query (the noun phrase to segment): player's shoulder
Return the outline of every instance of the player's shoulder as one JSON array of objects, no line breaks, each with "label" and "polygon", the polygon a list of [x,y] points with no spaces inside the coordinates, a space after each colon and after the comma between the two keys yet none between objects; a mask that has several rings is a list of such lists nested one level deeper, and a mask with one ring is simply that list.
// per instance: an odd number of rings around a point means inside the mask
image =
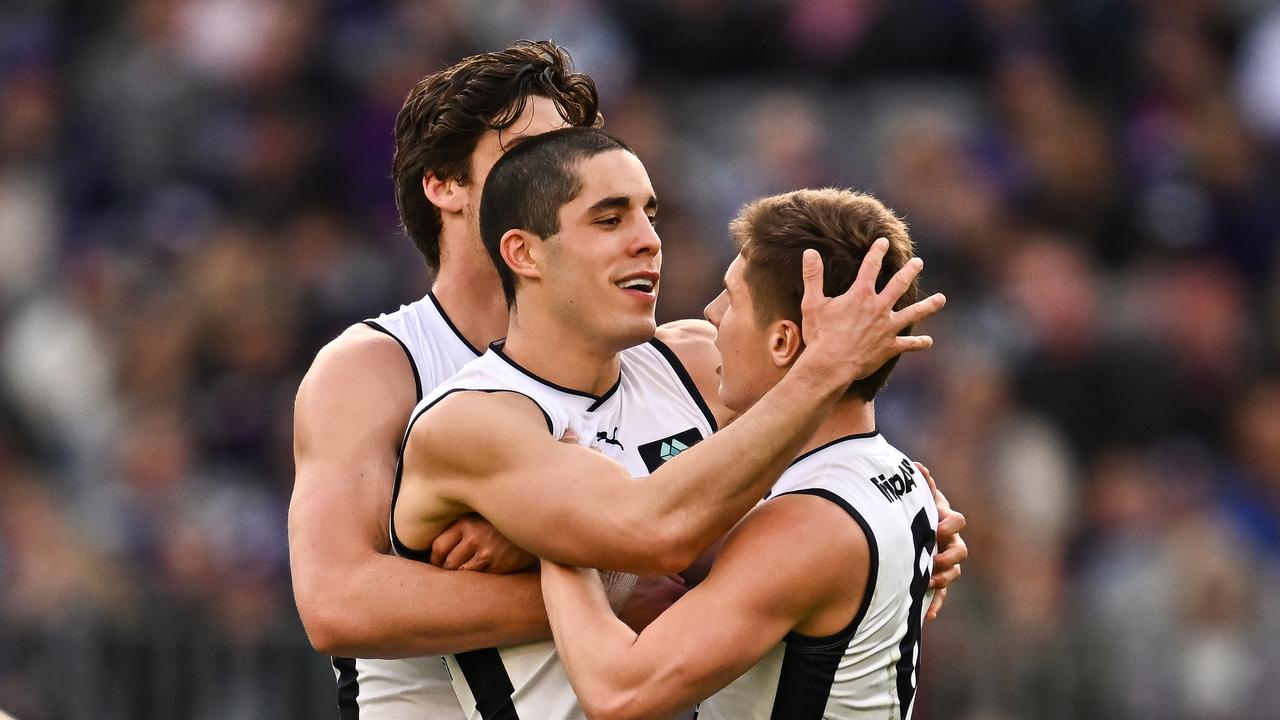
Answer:
[{"label": "player's shoulder", "polygon": [[362,324],[351,326],[319,350],[300,384],[299,398],[317,394],[350,393],[365,393],[373,387],[384,388],[412,399],[416,394],[414,375],[403,350],[394,338]]},{"label": "player's shoulder", "polygon": [[409,433],[409,446],[427,450],[439,457],[467,456],[473,459],[498,456],[518,448],[525,442],[550,437],[550,421],[544,411],[532,398],[513,390],[454,387],[443,389],[434,396],[423,401],[415,411]]},{"label": "player's shoulder", "polygon": [[863,528],[849,519],[842,509],[821,497],[807,494],[788,494],[772,498],[758,505],[728,534],[710,574],[749,575],[774,590],[768,591],[761,585],[761,592],[774,595],[777,601],[805,612],[849,589],[850,569],[869,562],[869,540]]},{"label": "player's shoulder", "polygon": [[705,320],[691,319],[684,319],[666,323],[658,327],[654,337],[673,349],[690,345],[697,347],[704,347],[708,344],[714,346],[717,331],[713,325]]}]

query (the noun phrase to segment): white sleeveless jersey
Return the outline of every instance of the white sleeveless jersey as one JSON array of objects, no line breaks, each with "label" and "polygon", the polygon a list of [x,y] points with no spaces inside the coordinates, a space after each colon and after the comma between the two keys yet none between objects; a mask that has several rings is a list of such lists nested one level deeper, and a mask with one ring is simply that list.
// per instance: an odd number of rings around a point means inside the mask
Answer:
[{"label": "white sleeveless jersey", "polygon": [[[339,715],[344,720],[418,720],[422,719],[461,720],[464,716],[454,694],[447,671],[440,656],[391,660],[335,657],[333,661],[338,683]],[[480,355],[457,330],[432,293],[398,310],[363,322],[368,326],[390,336],[400,344],[412,368],[419,400]]]},{"label": "white sleeveless jersey", "polygon": [[[524,369],[504,354],[499,344],[420,401],[409,423],[410,430],[428,409],[451,393],[471,391],[514,392],[528,397],[542,410],[549,434],[558,439],[573,429],[581,444],[599,451],[622,464],[634,477],[647,476],[666,461],[710,435],[716,428],[714,417],[682,365],[670,349],[657,340],[623,351],[619,381],[600,397],[555,385]],[[468,719],[586,720],[551,640],[478,650],[445,657],[456,695]],[[391,529],[393,546],[400,555],[422,560],[429,558],[429,550],[407,548],[396,536],[393,518]],[[635,577],[619,573],[604,573],[607,585],[629,587]]]},{"label": "white sleeveless jersey", "polygon": [[937,524],[937,510],[926,481],[909,460],[876,432],[839,439],[798,458],[774,485],[769,497],[798,493],[820,496],[840,506],[864,531],[870,551],[869,579],[859,611],[845,630],[828,637],[807,637],[792,632],[741,677],[700,705],[698,720],[845,719],[885,720],[910,718],[915,694],[923,613],[931,599],[928,589]]}]

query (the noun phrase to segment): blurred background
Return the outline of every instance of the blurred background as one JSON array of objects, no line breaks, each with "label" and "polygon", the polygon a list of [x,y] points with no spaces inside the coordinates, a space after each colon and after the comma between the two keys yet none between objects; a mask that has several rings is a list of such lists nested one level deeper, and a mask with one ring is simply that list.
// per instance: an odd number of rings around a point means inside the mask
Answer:
[{"label": "blurred background", "polygon": [[888,439],[931,466],[954,505],[967,514],[971,559],[940,620],[926,628],[919,719],[1280,717],[1280,115],[1280,8],[1262,0],[542,0],[524,2],[300,0],[7,0],[0,8],[0,707],[21,718],[242,718],[333,717],[332,670],[308,647],[291,601],[284,517],[292,481],[291,402],[314,352],[348,324],[420,297],[430,281],[412,244],[398,231],[390,177],[393,117],[415,80],[464,56],[524,38],[556,38],[599,83],[607,127],[638,149],[662,198],[665,260],[661,320],[700,315],[733,251],[724,225],[744,200],[805,186],[849,186],[877,194],[906,218],[927,264],[926,287],[949,294],[949,309],[929,326],[937,348],[904,361],[877,406]]}]

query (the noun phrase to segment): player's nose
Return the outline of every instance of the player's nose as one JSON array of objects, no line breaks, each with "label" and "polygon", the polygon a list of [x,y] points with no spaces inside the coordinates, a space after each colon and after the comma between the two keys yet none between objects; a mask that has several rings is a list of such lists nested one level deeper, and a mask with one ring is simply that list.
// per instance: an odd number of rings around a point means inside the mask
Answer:
[{"label": "player's nose", "polygon": [[634,254],[643,254],[656,255],[661,249],[661,240],[655,228],[646,216],[643,222],[638,225],[638,231],[633,241],[632,250]]},{"label": "player's nose", "polygon": [[723,315],[723,309],[722,309],[725,293],[722,291],[719,295],[706,305],[703,311],[703,317],[714,326],[718,328]]}]

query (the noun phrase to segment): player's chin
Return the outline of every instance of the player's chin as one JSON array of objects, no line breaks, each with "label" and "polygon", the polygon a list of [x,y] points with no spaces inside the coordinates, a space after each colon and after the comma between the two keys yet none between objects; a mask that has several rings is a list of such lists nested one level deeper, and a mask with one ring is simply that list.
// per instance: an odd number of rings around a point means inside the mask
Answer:
[{"label": "player's chin", "polygon": [[629,347],[645,343],[654,338],[657,326],[656,321],[652,313],[647,315],[635,316],[627,323],[622,340],[625,347]]}]

